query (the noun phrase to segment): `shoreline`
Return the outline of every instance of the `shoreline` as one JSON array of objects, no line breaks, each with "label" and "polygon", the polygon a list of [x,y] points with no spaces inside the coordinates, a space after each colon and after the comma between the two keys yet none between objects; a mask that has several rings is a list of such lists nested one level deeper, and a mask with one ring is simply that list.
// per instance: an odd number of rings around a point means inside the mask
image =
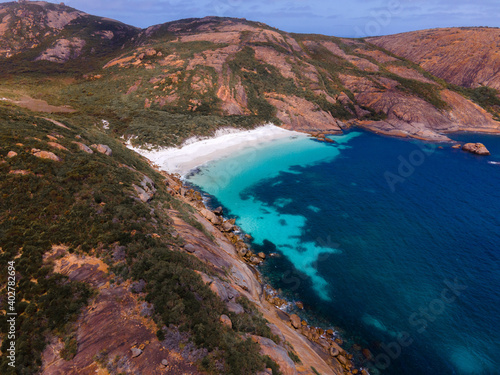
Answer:
[{"label": "shoreline", "polygon": [[[332,322],[329,328],[319,327],[309,323],[297,314],[299,310],[307,310],[300,301],[291,301],[265,281],[262,272],[257,266],[264,262],[267,256],[261,257],[254,253],[248,240],[238,226],[235,225],[233,220],[226,217],[223,211],[214,210],[206,204],[199,192],[188,185],[180,178],[167,172],[159,171],[166,179],[169,193],[181,199],[196,210],[196,219],[215,240],[219,247],[216,257],[232,262],[233,266],[241,271],[245,268],[251,272],[254,281],[243,287],[269,324],[274,325],[293,345],[299,356],[309,360],[313,351],[317,357],[315,367],[323,363],[328,366],[328,370],[323,367],[322,373],[334,375],[349,374],[370,375],[369,369],[354,359],[353,353],[349,349],[345,350],[342,346],[345,342],[343,336],[334,327]],[[200,259],[204,258],[202,254],[190,248],[185,250]],[[304,363],[300,362],[293,365],[307,371],[302,373],[313,374],[302,367]],[[238,290],[242,285],[237,281],[230,284]],[[206,279],[209,285],[217,285],[216,281]],[[215,293],[219,294],[219,287],[211,287]],[[307,347],[307,353],[296,349]],[[286,309],[293,306],[292,311]],[[227,244],[231,248],[228,252]]]},{"label": "shoreline", "polygon": [[244,149],[255,147],[275,141],[300,137],[309,137],[309,134],[284,129],[273,124],[267,124],[250,130],[226,129],[221,129],[212,137],[201,139],[194,137],[187,140],[178,148],[168,148],[152,151],[134,147],[127,145],[127,147],[135,151],[148,159],[155,164],[161,169],[172,174],[178,174],[183,178],[191,171],[211,161],[218,160]]}]

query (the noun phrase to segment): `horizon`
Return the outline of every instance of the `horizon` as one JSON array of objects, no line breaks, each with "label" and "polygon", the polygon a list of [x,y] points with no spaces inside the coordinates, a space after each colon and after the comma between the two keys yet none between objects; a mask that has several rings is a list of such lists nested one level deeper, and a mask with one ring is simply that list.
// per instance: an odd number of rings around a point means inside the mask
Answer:
[{"label": "horizon", "polygon": [[[484,0],[473,6],[466,0],[457,0],[453,2],[446,0],[444,4],[434,5],[430,0],[421,0],[418,6],[406,0],[370,0],[367,5],[358,0],[342,5],[330,4],[325,0],[317,0],[307,3],[303,0],[280,1],[245,3],[241,0],[199,0],[195,3],[185,4],[178,0],[142,1],[137,0],[111,1],[104,3],[93,0],[66,0],[64,4],[92,15],[110,18],[129,25],[141,28],[189,18],[202,18],[210,16],[240,18],[263,23],[286,32],[308,34],[320,34],[340,37],[357,38],[394,34],[429,29],[459,27],[487,27],[496,28],[500,27],[499,12],[495,3],[490,0]],[[1,4],[13,1],[0,1]],[[55,4],[60,2],[46,1]]]}]

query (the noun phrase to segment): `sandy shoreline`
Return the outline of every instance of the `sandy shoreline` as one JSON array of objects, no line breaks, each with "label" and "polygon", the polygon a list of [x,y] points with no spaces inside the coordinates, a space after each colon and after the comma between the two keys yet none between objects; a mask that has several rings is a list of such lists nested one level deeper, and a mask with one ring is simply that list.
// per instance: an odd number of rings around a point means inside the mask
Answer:
[{"label": "sandy shoreline", "polygon": [[185,177],[190,171],[210,161],[219,159],[230,155],[235,152],[246,148],[253,147],[276,140],[281,139],[301,137],[307,137],[306,134],[288,130],[279,127],[271,124],[268,124],[251,130],[243,130],[223,129],[217,133],[214,137],[201,140],[195,139],[189,139],[179,148],[170,148],[154,151],[150,151],[127,146],[147,158],[164,170],[170,173],[177,173]]}]

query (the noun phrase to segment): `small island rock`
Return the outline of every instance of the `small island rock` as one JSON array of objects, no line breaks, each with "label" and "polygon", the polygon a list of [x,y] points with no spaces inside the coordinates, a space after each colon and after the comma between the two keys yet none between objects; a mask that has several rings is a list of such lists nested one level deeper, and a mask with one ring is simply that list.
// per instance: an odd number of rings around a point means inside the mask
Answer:
[{"label": "small island rock", "polygon": [[490,155],[490,153],[486,147],[481,143],[466,143],[462,148],[462,150],[479,155]]}]

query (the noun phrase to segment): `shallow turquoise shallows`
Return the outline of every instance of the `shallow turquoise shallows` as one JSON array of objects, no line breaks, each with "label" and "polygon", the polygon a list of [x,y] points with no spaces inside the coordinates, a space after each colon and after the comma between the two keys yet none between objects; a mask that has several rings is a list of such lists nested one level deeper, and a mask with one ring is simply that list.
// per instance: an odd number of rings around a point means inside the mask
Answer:
[{"label": "shallow turquoise shallows", "polygon": [[500,137],[469,135],[453,136],[460,141],[481,141],[491,150],[492,156],[481,157],[452,149],[446,144],[442,148],[421,142],[387,138],[358,131],[334,138],[335,144],[323,143],[302,137],[272,142],[205,165],[187,179],[210,196],[210,204],[224,206],[228,215],[236,217],[238,226],[254,237],[255,250],[282,255],[269,258],[261,268],[270,285],[281,289],[288,298],[304,301],[308,312],[299,312],[321,324],[331,324],[343,332],[350,345],[355,343],[370,350],[373,356],[368,360],[358,352],[353,352],[359,364],[370,368],[372,374],[500,374],[500,162]]}]

